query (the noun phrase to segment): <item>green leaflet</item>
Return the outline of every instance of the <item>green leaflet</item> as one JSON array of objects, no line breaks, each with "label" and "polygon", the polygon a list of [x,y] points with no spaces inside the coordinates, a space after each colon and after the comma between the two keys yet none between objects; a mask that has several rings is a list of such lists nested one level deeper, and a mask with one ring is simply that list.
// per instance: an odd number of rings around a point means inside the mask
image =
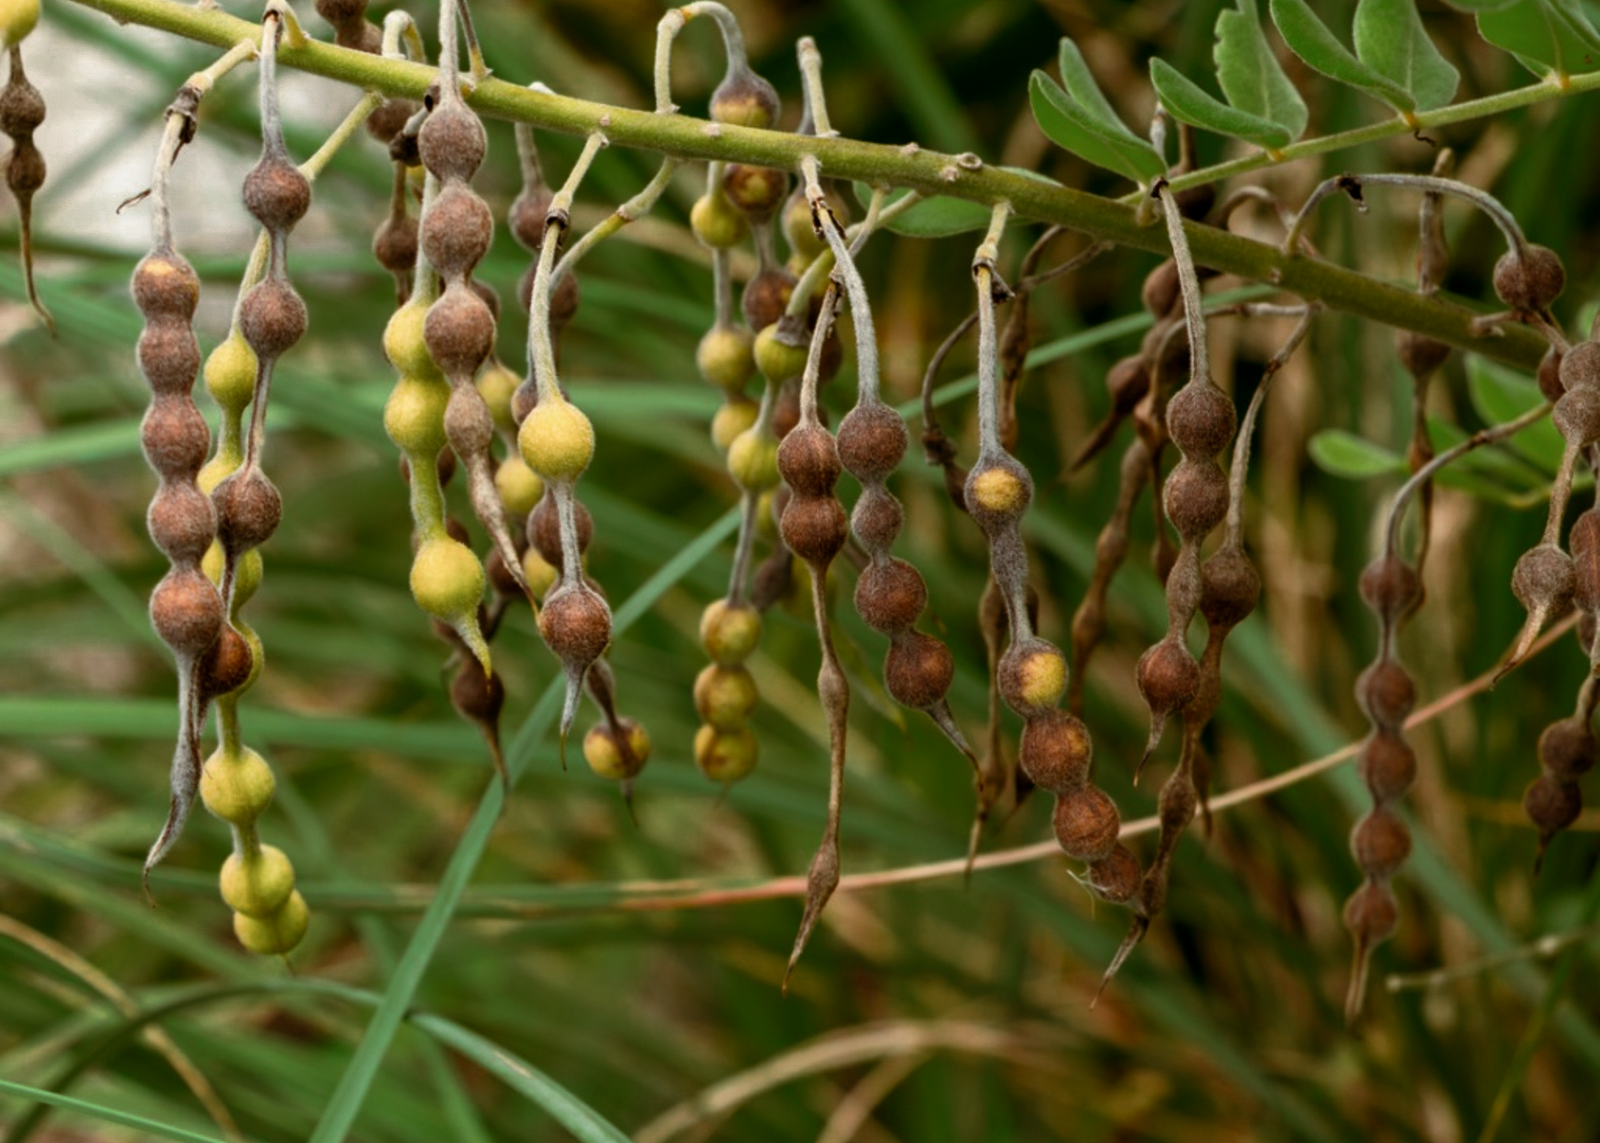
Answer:
[{"label": "green leaflet", "polygon": [[1458,10],[1473,13],[1478,13],[1498,11],[1512,5],[1517,0],[1444,0],[1448,5]]},{"label": "green leaflet", "polygon": [[1344,84],[1357,88],[1387,104],[1403,116],[1416,110],[1417,102],[1407,90],[1359,59],[1337,39],[1304,0],[1269,0],[1272,18],[1287,45],[1303,61],[1313,69]]},{"label": "green leaflet", "polygon": [[[985,228],[991,219],[991,209],[981,204],[949,197],[935,197],[915,204],[886,225],[886,229],[902,235],[923,238],[940,238]],[[853,190],[859,202],[865,207],[872,199],[872,189],[865,183],[853,183]],[[888,195],[884,205],[890,205],[908,193],[904,191]]]},{"label": "green leaflet", "polygon": [[1375,476],[1404,474],[1408,471],[1405,459],[1393,451],[1345,430],[1330,429],[1317,432],[1308,443],[1308,451],[1312,461],[1329,474],[1350,479],[1367,479]]},{"label": "green leaflet", "polygon": [[1112,135],[1154,152],[1153,146],[1134,133],[1124,124],[1102,92],[1074,42],[1069,37],[1062,37],[1059,47],[1059,61],[1064,85],[1069,95],[1082,111]]},{"label": "green leaflet", "polygon": [[1099,124],[1098,120],[1085,111],[1043,71],[1035,70],[1032,74],[1029,87],[1031,108],[1040,127],[1053,142],[1091,163],[1116,172],[1143,185],[1165,174],[1166,163],[1152,146],[1127,133],[1124,137]]},{"label": "green leaflet", "polygon": [[1440,53],[1426,33],[1414,0],[1359,0],[1354,19],[1353,36],[1357,55],[1362,63],[1409,92],[1419,110],[1427,110],[1447,105],[1454,97],[1459,84],[1459,73]]},{"label": "green leaflet", "polygon": [[[1536,382],[1476,354],[1467,354],[1466,365],[1470,396],[1475,409],[1488,424],[1497,424],[1513,420],[1541,404],[1544,398]],[[1562,459],[1565,443],[1552,423],[1547,418],[1519,432],[1509,443],[1513,449],[1537,467],[1548,478],[1554,475]]]},{"label": "green leaflet", "polygon": [[1293,141],[1294,136],[1282,125],[1227,105],[1214,98],[1158,57],[1150,60],[1151,81],[1164,107],[1179,121],[1224,135],[1252,142],[1271,150],[1281,149]]},{"label": "green leaflet", "polygon": [[1303,135],[1308,118],[1306,105],[1278,63],[1264,34],[1254,0],[1238,0],[1238,10],[1225,10],[1218,15],[1216,26],[1217,39],[1214,54],[1219,82],[1228,101],[1234,108],[1280,125],[1293,139]]},{"label": "green leaflet", "polygon": [[1550,74],[1567,75],[1600,70],[1600,53],[1595,31],[1580,7],[1565,0],[1517,0],[1509,6],[1480,13],[1477,18],[1480,33],[1486,41],[1516,55],[1521,63],[1536,75]]}]

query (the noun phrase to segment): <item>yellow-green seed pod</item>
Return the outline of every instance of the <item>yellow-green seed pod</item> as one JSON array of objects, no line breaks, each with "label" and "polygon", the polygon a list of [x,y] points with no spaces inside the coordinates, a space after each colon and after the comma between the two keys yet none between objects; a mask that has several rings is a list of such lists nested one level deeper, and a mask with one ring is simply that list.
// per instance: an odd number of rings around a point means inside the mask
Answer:
[{"label": "yellow-green seed pod", "polygon": [[9,48],[20,43],[36,26],[41,10],[40,0],[3,0],[0,4],[0,48]]},{"label": "yellow-green seed pod", "polygon": [[309,910],[301,894],[294,890],[280,909],[266,917],[254,918],[238,912],[234,917],[235,933],[240,942],[248,951],[261,955],[283,955],[293,950],[305,936],[309,920]]},{"label": "yellow-green seed pod", "polygon": [[690,218],[691,229],[702,244],[715,249],[726,249],[738,245],[744,238],[748,230],[748,224],[743,214],[736,210],[719,188],[715,192],[704,195],[692,206]]},{"label": "yellow-green seed pod", "polygon": [[295,874],[290,860],[279,848],[263,844],[256,852],[246,856],[236,852],[225,861],[221,871],[219,882],[222,899],[235,912],[254,918],[266,918],[279,911],[288,900],[295,887]]},{"label": "yellow-green seed pod", "polygon": [[384,425],[387,433],[400,449],[410,457],[436,457],[446,443],[444,416],[450,395],[449,387],[438,380],[408,374],[401,377],[391,392],[384,408]]},{"label": "yellow-green seed pod", "polygon": [[791,194],[785,206],[782,218],[782,228],[793,257],[808,263],[828,248],[827,243],[817,236],[813,224],[810,204],[802,188]]},{"label": "yellow-green seed pod", "polygon": [[201,570],[213,584],[220,585],[225,568],[225,555],[219,542],[214,540],[201,560]]},{"label": "yellow-green seed pod", "polygon": [[410,588],[419,607],[433,617],[455,625],[467,617],[474,617],[486,587],[486,576],[481,563],[471,550],[451,537],[445,536],[427,540],[418,550],[410,573]]},{"label": "yellow-green seed pod", "polygon": [[757,493],[776,486],[779,480],[777,461],[778,442],[770,435],[752,426],[733,440],[728,451],[728,470],[735,481],[744,490]]},{"label": "yellow-green seed pod", "polygon": [[1014,668],[1018,696],[1024,706],[1039,708],[1055,706],[1065,693],[1068,673],[1065,657],[1058,651],[1053,648],[1030,653]]},{"label": "yellow-green seed pod", "polygon": [[236,416],[249,404],[253,396],[257,370],[257,357],[237,328],[207,356],[203,371],[204,383],[209,394],[226,413]]},{"label": "yellow-green seed pod", "polygon": [[784,263],[784,268],[793,278],[798,279],[802,278],[815,260],[798,253],[791,253]]},{"label": "yellow-green seed pod", "polygon": [[702,726],[697,731],[694,746],[694,756],[697,767],[710,779],[722,783],[734,782],[748,775],[757,763],[758,743],[753,733],[746,727],[729,730],[719,730],[709,726]]},{"label": "yellow-green seed pod", "polygon": [[534,597],[541,599],[555,583],[559,576],[558,570],[541,556],[535,547],[530,546],[521,558],[524,576]]},{"label": "yellow-green seed pod", "polygon": [[717,730],[733,730],[746,724],[759,702],[759,695],[754,679],[744,666],[710,665],[700,672],[694,685],[693,694],[697,712],[704,723]]},{"label": "yellow-green seed pod", "polygon": [[240,558],[235,574],[233,605],[237,609],[249,601],[259,589],[264,573],[264,564],[259,548],[248,551]]},{"label": "yellow-green seed pod", "polygon": [[212,814],[236,827],[246,827],[253,823],[270,805],[275,791],[275,781],[271,769],[259,753],[245,746],[236,754],[229,754],[220,748],[209,757],[203,766],[199,788],[204,805]]},{"label": "yellow-green seed pod", "polygon": [[696,359],[698,368],[704,380],[730,394],[739,393],[754,374],[753,335],[743,327],[714,327],[704,335],[697,348]]},{"label": "yellow-green seed pod", "polygon": [[540,401],[524,420],[518,434],[518,446],[524,460],[535,473],[549,481],[574,481],[585,471],[594,456],[595,436],[592,424],[583,412],[564,399],[552,397]]},{"label": "yellow-green seed pod", "polygon": [[608,726],[603,724],[591,728],[583,739],[583,751],[586,762],[597,776],[608,780],[619,781],[636,776],[642,769],[650,754],[652,743],[645,728],[633,719],[621,719],[633,758],[625,759]]},{"label": "yellow-green seed pod", "polygon": [[383,349],[389,361],[400,375],[432,380],[443,377],[427,350],[424,335],[424,324],[429,304],[415,296],[405,305],[396,310],[387,324],[383,337]]},{"label": "yellow-green seed pod", "polygon": [[719,450],[726,452],[736,438],[754,426],[759,414],[759,407],[757,403],[743,396],[730,396],[714,415],[711,426],[711,435],[714,443]]},{"label": "yellow-green seed pod", "polygon": [[230,475],[237,470],[243,458],[236,449],[224,448],[212,457],[200,470],[196,479],[196,484],[201,491],[209,495]]},{"label": "yellow-green seed pod", "polygon": [[803,373],[808,357],[808,347],[789,345],[778,338],[779,323],[774,323],[764,328],[756,337],[754,345],[754,359],[763,376],[776,384],[799,376]]},{"label": "yellow-green seed pod", "polygon": [[514,517],[524,517],[535,508],[544,492],[544,483],[537,474],[532,471],[520,456],[512,456],[503,461],[497,468],[494,478],[495,485],[501,501],[507,512]]},{"label": "yellow-green seed pod", "polygon": [[476,380],[477,389],[484,400],[498,429],[506,433],[515,432],[516,426],[511,407],[512,395],[521,383],[521,379],[496,358],[491,358]]},{"label": "yellow-green seed pod", "polygon": [[703,648],[714,663],[730,667],[743,663],[759,645],[762,622],[760,612],[748,603],[731,604],[725,599],[714,601],[705,608],[700,622],[700,637]]}]

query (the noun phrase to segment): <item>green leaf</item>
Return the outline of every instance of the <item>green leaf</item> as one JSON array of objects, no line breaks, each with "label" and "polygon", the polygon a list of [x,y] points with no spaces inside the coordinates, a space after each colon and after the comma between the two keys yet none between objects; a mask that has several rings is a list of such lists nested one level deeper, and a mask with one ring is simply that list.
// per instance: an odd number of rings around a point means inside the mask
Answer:
[{"label": "green leaf", "polygon": [[1343,430],[1332,429],[1319,432],[1311,438],[1308,447],[1311,458],[1322,469],[1332,475],[1353,479],[1368,479],[1375,476],[1404,474],[1408,471],[1405,459],[1398,454],[1361,437]]},{"label": "green leaf", "polygon": [[1448,5],[1458,10],[1473,13],[1477,13],[1497,11],[1506,8],[1517,0],[1444,0]]},{"label": "green leaf", "polygon": [[[1476,354],[1468,354],[1466,360],[1469,390],[1474,407],[1481,417],[1491,425],[1512,421],[1545,401],[1536,382]],[[1566,445],[1556,429],[1547,418],[1532,425],[1513,436],[1510,442],[1515,449],[1548,476],[1557,472]]]},{"label": "green leaf", "polygon": [[1141,185],[1165,174],[1166,163],[1151,145],[1127,133],[1120,135],[1102,126],[1043,71],[1035,70],[1032,74],[1029,87],[1031,107],[1036,120],[1043,131],[1056,144],[1093,164],[1119,173]]},{"label": "green leaf", "polygon": [[1405,88],[1389,80],[1352,54],[1327,27],[1304,0],[1269,0],[1271,15],[1286,44],[1307,65],[1324,75],[1365,92],[1384,102],[1404,116],[1416,110],[1416,102]]},{"label": "green leaf", "polygon": [[1255,0],[1238,0],[1238,10],[1225,10],[1218,15],[1216,26],[1217,40],[1214,51],[1218,80],[1230,104],[1235,108],[1280,125],[1295,139],[1303,134],[1309,118],[1306,105],[1278,63],[1262,30]]},{"label": "green leaf", "polygon": [[1459,73],[1440,53],[1427,34],[1413,0],[1359,0],[1354,19],[1353,35],[1357,55],[1361,62],[1407,91],[1419,109],[1426,110],[1446,105],[1454,98],[1459,84]]},{"label": "green leaf", "polygon": [[1062,37],[1059,48],[1060,67],[1066,91],[1082,111],[1112,135],[1120,135],[1140,146],[1154,148],[1125,125],[1102,92],[1074,42],[1069,37]]},{"label": "green leaf", "polygon": [[[951,197],[934,197],[915,204],[889,222],[885,228],[897,234],[919,238],[940,238],[986,228],[991,218],[991,209],[982,204]],[[854,192],[864,207],[870,201],[873,190],[865,183],[855,183]],[[890,205],[909,192],[899,192],[887,196],[885,206]]]},{"label": "green leaf", "polygon": [[1534,74],[1576,74],[1600,69],[1600,55],[1587,40],[1594,34],[1586,19],[1576,25],[1570,15],[1558,10],[1545,0],[1518,0],[1508,7],[1480,13],[1477,18],[1480,33],[1486,41],[1514,54]]},{"label": "green leaf", "polygon": [[1294,136],[1282,125],[1227,105],[1216,99],[1159,58],[1151,58],[1150,72],[1153,85],[1163,105],[1179,121],[1221,134],[1254,143],[1270,150],[1278,150],[1292,142]]}]

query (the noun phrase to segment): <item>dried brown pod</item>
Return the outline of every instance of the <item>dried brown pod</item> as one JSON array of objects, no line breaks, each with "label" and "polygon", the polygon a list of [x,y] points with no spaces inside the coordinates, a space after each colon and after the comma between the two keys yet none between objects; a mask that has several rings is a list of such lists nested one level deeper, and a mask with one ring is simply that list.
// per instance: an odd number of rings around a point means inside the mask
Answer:
[{"label": "dried brown pod", "polygon": [[1565,273],[1560,257],[1548,247],[1528,243],[1520,257],[1515,250],[1507,251],[1496,263],[1493,274],[1494,289],[1503,303],[1515,310],[1530,312],[1542,310],[1559,296],[1565,286]]}]

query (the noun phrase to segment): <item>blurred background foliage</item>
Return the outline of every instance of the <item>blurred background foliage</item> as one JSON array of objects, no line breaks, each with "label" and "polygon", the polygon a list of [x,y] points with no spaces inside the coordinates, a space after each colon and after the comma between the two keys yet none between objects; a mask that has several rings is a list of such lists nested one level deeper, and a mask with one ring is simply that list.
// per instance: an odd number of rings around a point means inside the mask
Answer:
[{"label": "blurred background foliage", "polygon": [[[800,911],[790,897],[697,909],[660,908],[649,881],[743,886],[803,873],[822,825],[827,775],[814,634],[804,611],[773,613],[758,658],[760,767],[723,800],[691,763],[699,609],[723,592],[732,545],[725,538],[639,617],[611,652],[625,711],[646,723],[656,744],[631,821],[615,791],[543,735],[416,997],[416,1009],[444,1016],[542,1069],[630,1136],[720,1140],[1475,1139],[1501,1086],[1512,1093],[1502,1137],[1577,1140],[1600,1133],[1600,1001],[1591,988],[1559,989],[1548,959],[1478,962],[1590,923],[1595,818],[1557,840],[1537,881],[1520,801],[1540,727],[1568,712],[1585,664],[1570,638],[1411,736],[1422,760],[1398,937],[1378,951],[1367,1021],[1352,1034],[1339,1011],[1350,955],[1338,910],[1357,880],[1345,839],[1365,796],[1349,766],[1226,813],[1182,841],[1169,909],[1096,1009],[1088,1003],[1127,917],[1093,905],[1059,859],[835,898],[785,1000],[776,987]],[[407,497],[378,414],[393,378],[377,343],[394,297],[368,250],[390,177],[381,148],[359,136],[325,173],[291,251],[291,271],[312,312],[310,335],[281,364],[266,464],[287,507],[251,612],[269,663],[242,710],[246,736],[277,768],[280,795],[262,830],[295,859],[314,922],[291,967],[240,952],[214,888],[227,829],[201,814],[154,881],[158,909],[140,900],[137,867],[165,812],[175,681],[142,602],[165,568],[141,521],[154,483],[138,454],[137,316],[125,293],[147,216],[111,209],[143,185],[165,102],[208,51],[53,2],[29,65],[53,110],[37,139],[53,170],[38,202],[43,291],[64,332],[53,342],[27,318],[11,259],[0,265],[0,759],[0,1078],[72,1093],[211,1136],[223,1134],[172,1060],[187,1056],[252,1140],[306,1139],[365,1027],[367,1008],[285,983],[332,981],[380,993],[491,773],[476,734],[449,709],[441,647],[407,595]],[[1314,465],[1307,441],[1333,428],[1403,453],[1411,398],[1388,331],[1330,313],[1279,381],[1258,433],[1247,538],[1267,585],[1263,608],[1229,642],[1224,706],[1208,739],[1222,793],[1326,753],[1365,733],[1350,687],[1376,636],[1354,588],[1395,477],[1353,482]],[[1050,147],[1027,114],[1026,79],[1070,33],[1129,123],[1149,122],[1148,57],[1207,78],[1217,1],[741,0],[754,61],[798,113],[795,37],[817,38],[835,127],[850,137],[974,152],[1107,194],[1128,188]],[[617,603],[727,515],[735,496],[705,430],[717,397],[696,377],[692,350],[711,319],[709,272],[684,223],[702,173],[685,170],[655,213],[584,263],[581,308],[562,345],[564,378],[599,430],[600,454],[580,489],[598,524],[590,568]],[[1108,403],[1101,380],[1146,328],[1137,296],[1153,256],[1116,252],[1034,297],[1035,345],[1051,351],[1026,380],[1019,451],[1041,487],[1027,524],[1045,635],[1066,644],[1129,431],[1088,471],[1058,478]],[[1482,467],[1472,490],[1440,492],[1426,606],[1401,642],[1426,702],[1491,668],[1521,622],[1508,573],[1543,525],[1548,459],[1535,453]],[[971,810],[970,771],[921,718],[893,708],[877,680],[883,642],[854,617],[846,574],[834,593],[844,658],[857,690],[844,833],[846,872],[893,869],[960,855]],[[1558,316],[1572,323],[1592,294],[1598,200],[1593,99],[1576,98],[1432,133],[1569,268]],[[496,75],[629,106],[646,106],[657,4],[478,1],[474,12]],[[376,1142],[565,1138],[560,1128],[473,1060],[403,1028],[352,1134]],[[234,189],[258,148],[251,77],[239,72],[206,101],[199,140],[179,162],[177,240],[203,273],[202,348],[220,339],[252,235]],[[1130,786],[1145,723],[1131,665],[1165,627],[1147,497],[1087,687],[1100,779],[1131,819],[1151,812],[1158,781]],[[908,509],[899,550],[927,575],[931,618],[957,655],[956,716],[976,736],[984,711],[983,650],[975,619],[985,551],[915,450],[893,485]],[[892,400],[911,399],[932,349],[971,308],[971,237],[926,242],[881,235],[864,252]],[[1314,224],[1323,255],[1382,277],[1411,281],[1415,199],[1375,196],[1370,215],[1329,205]],[[1428,30],[1463,75],[1462,100],[1531,81],[1460,14],[1424,1]],[[1428,170],[1433,146],[1405,137],[1250,177],[1292,202],[1335,170]],[[523,609],[496,641],[513,738],[556,670]],[[1216,322],[1213,361],[1242,403],[1287,327]],[[355,94],[294,73],[284,77],[291,151],[306,156]],[[1481,300],[1499,241],[1486,219],[1449,207],[1453,292]],[[649,178],[651,156],[611,149],[583,188],[579,225],[590,225]],[[723,66],[711,26],[683,34],[674,65],[677,102],[698,115]],[[1375,105],[1288,62],[1321,135],[1374,120]],[[131,1033],[92,975],[140,1008],[225,985],[159,1022],[176,1054]],[[1458,353],[1434,393],[1436,415],[1470,432],[1486,413]],[[509,125],[493,123],[479,189],[502,210],[518,177]],[[986,852],[1047,839],[1049,800],[1035,797],[985,838]],[[526,260],[502,228],[479,275],[508,298]],[[35,1139],[128,1138],[82,1117],[53,1114]],[[1388,993],[1387,975],[1464,966],[1448,983]],[[500,355],[520,371],[526,322],[507,314]],[[559,181],[578,144],[541,136],[546,169]],[[964,394],[947,408],[970,456],[974,410]],[[11,1140],[31,1130],[23,1100],[0,1099]],[[1530,1056],[1518,1042],[1550,1002],[1559,1004]],[[826,397],[837,415],[854,393],[850,364]],[[1582,940],[1566,953],[1579,981],[1598,965]],[[973,365],[965,344],[940,380],[959,381]],[[1036,234],[1020,226],[1005,243],[1010,265]],[[1264,213],[1239,222],[1271,241],[1277,224]],[[1318,5],[1347,28],[1350,3]]]}]

